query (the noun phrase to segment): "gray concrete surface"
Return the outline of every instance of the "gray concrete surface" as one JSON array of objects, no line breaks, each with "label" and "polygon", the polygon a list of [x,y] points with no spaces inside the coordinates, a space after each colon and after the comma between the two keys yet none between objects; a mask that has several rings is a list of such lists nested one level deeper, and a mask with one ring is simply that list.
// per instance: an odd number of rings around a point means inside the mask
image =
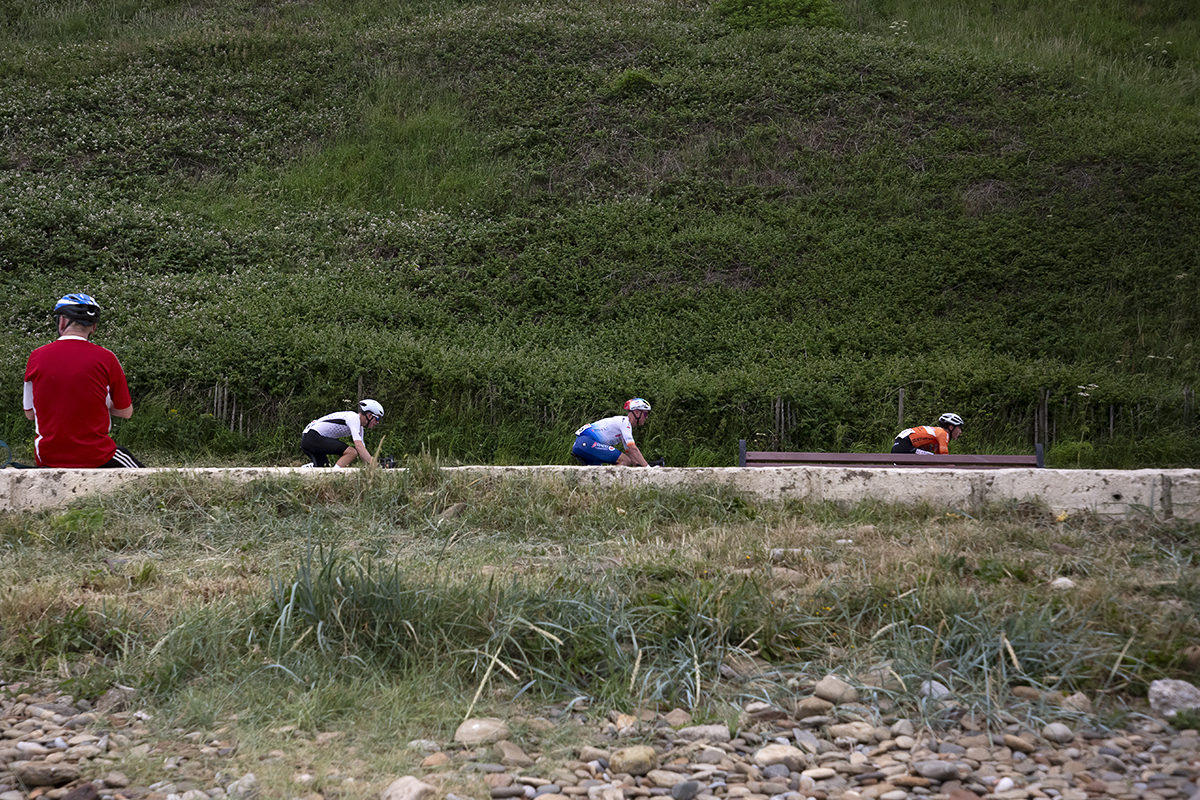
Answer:
[{"label": "gray concrete surface", "polygon": [[[1062,470],[1012,469],[988,471],[974,470],[859,469],[834,467],[712,468],[668,468],[642,469],[607,467],[550,466],[506,467],[468,466],[447,468],[450,473],[505,475],[536,475],[586,486],[602,486],[616,483],[649,484],[666,487],[697,487],[723,485],[744,493],[772,500],[798,499],[852,504],[866,500],[900,504],[924,504],[975,513],[988,504],[1016,501],[1040,502],[1056,512],[1089,511],[1108,516],[1121,516],[1131,512],[1152,513],[1160,517],[1200,520],[1200,470]],[[0,469],[0,513],[64,507],[87,495],[108,493],[143,482],[168,482],[195,479],[242,482],[269,477],[294,476],[304,480],[344,480],[356,472],[282,467],[124,470]]]}]

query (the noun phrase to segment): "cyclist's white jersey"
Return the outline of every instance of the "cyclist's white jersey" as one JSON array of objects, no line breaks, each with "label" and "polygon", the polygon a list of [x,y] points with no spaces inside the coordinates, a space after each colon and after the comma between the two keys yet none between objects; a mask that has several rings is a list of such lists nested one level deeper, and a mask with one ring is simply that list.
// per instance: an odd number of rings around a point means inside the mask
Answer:
[{"label": "cyclist's white jersey", "polygon": [[599,442],[615,447],[621,444],[627,446],[635,443],[632,430],[632,426],[627,416],[613,416],[585,425],[576,432],[576,436],[588,433]]},{"label": "cyclist's white jersey", "polygon": [[359,413],[354,411],[331,413],[311,422],[306,426],[303,432],[315,431],[319,434],[330,438],[339,439],[349,436],[353,441],[363,441],[363,428]]}]

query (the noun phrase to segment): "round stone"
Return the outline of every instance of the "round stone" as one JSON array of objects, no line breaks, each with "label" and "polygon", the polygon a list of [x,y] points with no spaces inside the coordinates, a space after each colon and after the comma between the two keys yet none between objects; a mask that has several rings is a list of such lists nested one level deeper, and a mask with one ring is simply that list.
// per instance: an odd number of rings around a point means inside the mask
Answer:
[{"label": "round stone", "polygon": [[623,773],[635,776],[644,776],[653,769],[657,767],[657,754],[653,747],[645,745],[636,745],[622,748],[612,753],[610,761],[610,771],[617,774]]},{"label": "round stone", "polygon": [[703,786],[699,781],[691,780],[686,780],[675,784],[671,787],[670,794],[672,800],[693,800],[699,793]]},{"label": "round stone", "polygon": [[1055,722],[1046,725],[1042,730],[1042,737],[1051,742],[1058,744],[1063,744],[1074,740],[1074,733],[1069,726],[1060,722]]}]

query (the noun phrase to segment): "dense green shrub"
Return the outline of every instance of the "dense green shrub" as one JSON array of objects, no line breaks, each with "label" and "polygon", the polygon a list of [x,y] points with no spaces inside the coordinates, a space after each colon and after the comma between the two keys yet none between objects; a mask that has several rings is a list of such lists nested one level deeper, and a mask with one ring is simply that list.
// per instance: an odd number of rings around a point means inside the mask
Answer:
[{"label": "dense green shrub", "polygon": [[845,24],[836,6],[829,0],[717,0],[712,7],[713,11],[733,27],[741,30],[785,28],[790,26],[805,27],[822,27],[837,28]]}]

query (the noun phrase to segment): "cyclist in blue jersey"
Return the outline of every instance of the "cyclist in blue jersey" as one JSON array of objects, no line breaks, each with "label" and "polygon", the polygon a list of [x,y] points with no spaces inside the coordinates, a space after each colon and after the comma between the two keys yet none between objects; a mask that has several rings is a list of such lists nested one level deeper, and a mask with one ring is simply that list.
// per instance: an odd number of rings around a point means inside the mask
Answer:
[{"label": "cyclist in blue jersey", "polygon": [[634,441],[633,428],[646,424],[652,406],[644,399],[636,397],[625,402],[624,409],[628,415],[608,417],[584,426],[576,431],[576,439],[571,451],[572,455],[586,465],[650,466]]}]

